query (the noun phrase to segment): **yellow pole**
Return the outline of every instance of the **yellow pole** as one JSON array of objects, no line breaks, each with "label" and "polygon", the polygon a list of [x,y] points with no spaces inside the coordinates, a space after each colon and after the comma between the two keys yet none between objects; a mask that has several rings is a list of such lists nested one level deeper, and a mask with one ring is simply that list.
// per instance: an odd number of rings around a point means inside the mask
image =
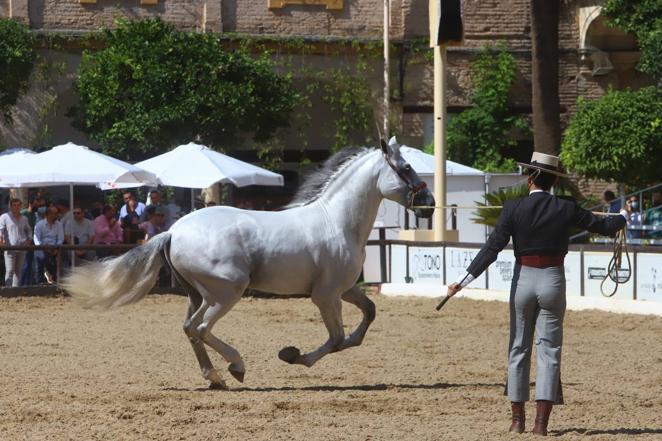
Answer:
[{"label": "yellow pole", "polygon": [[[446,47],[443,43],[442,45],[434,46],[434,150],[435,164],[434,187],[434,194],[437,204],[443,207],[447,207],[446,188],[446,91],[447,86],[446,73]],[[435,209],[433,220],[433,235],[435,241],[444,241],[446,238],[446,208]]]}]

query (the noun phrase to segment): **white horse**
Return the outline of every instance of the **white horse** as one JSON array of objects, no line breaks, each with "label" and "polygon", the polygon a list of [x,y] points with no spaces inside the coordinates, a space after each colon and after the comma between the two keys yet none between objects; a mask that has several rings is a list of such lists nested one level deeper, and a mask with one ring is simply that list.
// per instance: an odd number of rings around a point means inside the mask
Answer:
[{"label": "white horse", "polygon": [[[360,345],[369,326],[375,317],[375,305],[356,285],[365,257],[365,247],[381,201],[384,197],[410,208],[417,206],[434,206],[434,198],[413,169],[401,158],[398,142],[393,137],[388,144],[382,141],[382,149],[346,149],[334,155],[305,183],[292,204],[279,212],[249,211],[228,207],[209,207],[185,216],[174,224],[171,229],[123,255],[76,268],[64,281],[63,286],[73,297],[82,299],[88,307],[108,308],[138,302],[154,286],[159,270],[166,262],[189,296],[188,313],[183,328],[191,343],[204,377],[211,382],[211,388],[227,388],[219,371],[213,367],[206,350],[205,344],[219,353],[229,364],[229,372],[242,383],[246,369],[239,352],[211,333],[213,327],[240,299],[247,288],[284,295],[308,293],[319,310],[329,334],[328,340],[317,349],[304,354],[294,347],[286,347],[279,352],[279,358],[289,363],[311,366],[327,354]],[[341,306],[341,299],[358,307],[363,313],[362,321],[348,337],[344,335]],[[434,208],[416,208],[417,215],[430,218]]]}]

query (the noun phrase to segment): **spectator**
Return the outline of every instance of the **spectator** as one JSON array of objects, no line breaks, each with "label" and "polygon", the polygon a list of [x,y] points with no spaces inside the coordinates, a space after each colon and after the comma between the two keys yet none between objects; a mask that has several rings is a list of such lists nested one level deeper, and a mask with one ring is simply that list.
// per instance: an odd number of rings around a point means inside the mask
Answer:
[{"label": "spectator", "polygon": [[617,199],[614,193],[610,190],[606,190],[603,194],[603,199],[608,205],[608,213],[619,213],[621,208],[621,203],[620,199]]},{"label": "spectator", "polygon": [[[123,242],[123,237],[122,228],[116,218],[115,208],[110,205],[104,205],[103,208],[102,214],[94,219],[95,233],[95,244],[115,244]],[[97,253],[99,257],[106,257],[112,253],[105,250],[99,250]]]},{"label": "spectator", "polygon": [[[156,208],[161,207],[167,210],[163,211],[165,217],[164,230],[165,232],[171,225],[172,220],[168,209],[162,203],[160,191],[154,190],[149,193],[150,203],[147,207],[153,206]],[[141,218],[142,222],[149,222],[149,218],[145,210]]]},{"label": "spectator", "polygon": [[131,196],[127,201],[126,208],[127,206],[126,214],[120,217],[122,229],[124,234],[124,242],[134,244],[144,236],[144,232],[140,228],[140,215],[137,210],[138,204],[139,204],[135,197]]},{"label": "spectator", "polygon": [[[91,220],[84,218],[84,213],[81,207],[77,205],[74,207],[72,219],[63,226],[64,230],[64,238],[66,243],[77,245],[90,245],[94,243],[95,235],[95,229],[94,224]],[[88,249],[74,250],[75,264],[78,265],[82,259],[89,261],[94,259],[95,255],[94,250]]]},{"label": "spectator", "polygon": [[147,217],[148,215],[149,220],[140,224],[140,228],[145,232],[144,240],[147,241],[153,237],[166,230],[164,228],[165,223],[166,211],[165,207],[160,207],[148,206],[146,209]]},{"label": "spectator", "polygon": [[[645,224],[651,226],[662,228],[662,192],[658,191],[654,191],[652,195],[652,206],[645,213]],[[657,230],[649,232],[649,237],[653,239],[662,239],[662,231]]]},{"label": "spectator", "polygon": [[97,201],[92,204],[92,207],[86,215],[85,217],[91,220],[95,219],[102,214],[104,205],[101,202]]},{"label": "spectator", "polygon": [[641,230],[630,230],[631,227],[637,227],[642,225],[642,218],[641,213],[639,207],[639,202],[637,197],[633,195],[626,200],[626,210],[628,214],[627,224],[628,228],[628,238],[633,239],[637,239],[641,238]]},{"label": "spectator", "polygon": [[63,227],[73,218],[72,214],[70,211],[69,201],[62,199],[57,199],[54,204],[57,209],[59,213],[58,217]]},{"label": "spectator", "polygon": [[[28,207],[21,210],[21,215],[27,219],[31,229],[30,237],[32,237],[32,232],[35,228],[37,220],[37,211],[44,202],[43,199],[40,199],[35,196],[31,196],[28,200]],[[26,286],[32,283],[35,282],[33,273],[34,261],[34,250],[28,250],[26,253],[25,261],[22,268],[20,286]]]},{"label": "spectator", "polygon": [[[5,246],[22,246],[30,244],[32,233],[32,229],[27,218],[21,214],[21,208],[22,204],[20,199],[12,198],[9,202],[9,212],[0,216],[0,245]],[[21,274],[26,256],[26,251],[18,250],[13,250],[4,252],[5,268],[5,286],[9,286],[18,287],[20,284]]]},{"label": "spectator", "polygon": [[124,219],[128,213],[128,208],[129,202],[132,198],[136,203],[136,205],[134,210],[138,217],[142,216],[143,212],[145,208],[145,204],[141,202],[137,201],[136,197],[131,191],[127,191],[123,193],[124,205],[121,207],[119,215],[120,220],[124,220]]},{"label": "spectator", "polygon": [[[65,239],[61,222],[57,218],[58,214],[58,210],[54,205],[47,208],[45,219],[37,222],[34,233],[34,241],[35,245],[50,245],[54,246],[61,245]],[[57,272],[57,264],[56,259],[59,249],[47,249],[45,250],[37,250],[36,253],[39,276],[41,282],[45,281],[50,284],[54,283]]]}]

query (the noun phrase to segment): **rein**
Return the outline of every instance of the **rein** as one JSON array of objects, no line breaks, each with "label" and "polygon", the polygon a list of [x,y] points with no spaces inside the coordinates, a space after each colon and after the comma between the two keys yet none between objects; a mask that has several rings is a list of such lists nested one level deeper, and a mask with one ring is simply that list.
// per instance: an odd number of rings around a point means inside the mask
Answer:
[{"label": "rein", "polygon": [[412,209],[416,207],[414,207],[414,199],[417,193],[428,187],[427,184],[423,181],[416,185],[413,185],[409,178],[403,173],[399,170],[386,154],[383,154],[385,160],[390,167],[407,186],[409,188],[410,194],[408,204],[408,208]]}]

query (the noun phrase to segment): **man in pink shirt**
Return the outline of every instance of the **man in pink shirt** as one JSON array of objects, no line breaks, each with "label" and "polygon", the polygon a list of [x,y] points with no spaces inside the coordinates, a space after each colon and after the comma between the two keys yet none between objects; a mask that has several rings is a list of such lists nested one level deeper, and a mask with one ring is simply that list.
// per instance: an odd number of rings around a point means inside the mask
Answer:
[{"label": "man in pink shirt", "polygon": [[[115,214],[115,209],[110,205],[105,205],[101,215],[94,219],[95,237],[94,244],[115,244],[123,242],[123,234],[121,226],[117,220]],[[96,254],[100,257],[108,256],[113,253],[105,250],[99,250]]]}]

